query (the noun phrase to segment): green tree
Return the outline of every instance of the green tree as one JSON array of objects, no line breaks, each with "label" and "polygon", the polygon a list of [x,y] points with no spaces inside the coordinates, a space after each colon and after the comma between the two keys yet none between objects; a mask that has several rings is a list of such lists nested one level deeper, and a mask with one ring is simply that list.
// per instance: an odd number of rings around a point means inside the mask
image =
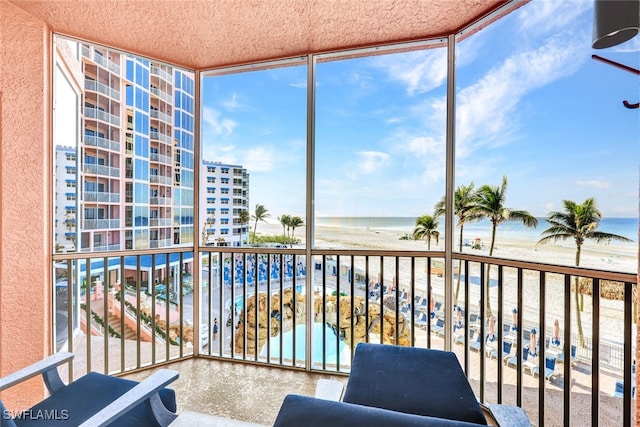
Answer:
[{"label": "green tree", "polygon": [[430,246],[431,238],[435,238],[436,244],[437,245],[439,241],[439,233],[437,230],[438,225],[438,221],[433,217],[429,215],[423,215],[416,219],[416,225],[413,231],[413,237],[415,240],[424,239],[426,240],[428,246],[428,250],[430,250]]},{"label": "green tree", "polygon": [[295,228],[303,225],[303,221],[301,217],[297,216],[294,216],[290,218],[290,220],[289,227],[290,225],[292,231],[291,232],[290,240],[291,246],[292,246],[294,239]]},{"label": "green tree", "polygon": [[254,214],[250,217],[255,221],[254,226],[253,235],[253,239],[252,244],[254,240],[255,241],[256,230],[257,228],[257,224],[259,221],[266,222],[266,218],[268,218],[271,216],[268,212],[268,210],[264,206],[260,204],[256,204]]},{"label": "green tree", "polygon": [[[612,240],[628,242],[632,241],[624,236],[598,231],[596,231],[603,216],[597,207],[594,198],[588,198],[581,204],[568,200],[563,200],[564,212],[553,211],[548,214],[546,219],[550,226],[542,232],[542,237],[537,243],[555,242],[559,240],[573,239],[576,246],[575,265],[579,267],[582,246],[587,239],[593,240],[597,243],[608,242]],[[584,337],[579,306],[578,277],[575,277],[575,293],[576,321],[580,346],[584,346]]]},{"label": "green tree", "polygon": [[242,230],[243,234],[244,232],[245,227],[250,221],[251,217],[248,210],[246,209],[242,209],[239,213],[239,220]]},{"label": "green tree", "polygon": [[[494,251],[497,227],[501,224],[507,221],[517,221],[521,222],[527,227],[537,227],[538,220],[527,211],[521,210],[515,210],[511,208],[505,207],[506,199],[506,193],[508,185],[507,177],[503,176],[502,184],[498,186],[484,185],[478,189],[473,205],[472,211],[476,218],[485,218],[489,219],[492,225],[492,230],[489,256],[492,256]],[[489,266],[487,266],[486,283],[486,302],[487,316],[491,315],[489,287],[490,280],[489,273]]]},{"label": "green tree", "polygon": [[283,228],[283,236],[288,236],[288,231],[290,227],[291,220],[291,216],[287,214],[283,214],[282,216],[278,217],[278,220],[281,224]]},{"label": "green tree", "polygon": [[[460,229],[459,244],[459,252],[462,252],[463,244],[463,232],[465,223],[474,220],[481,219],[473,210],[476,193],[473,181],[468,185],[461,185],[457,187],[454,193],[454,199],[453,212],[457,219],[457,225]],[[443,196],[441,200],[434,205],[434,217],[438,219],[446,214],[446,196]],[[459,295],[461,279],[460,273],[462,261],[458,259],[458,274],[454,304],[457,304]]]}]

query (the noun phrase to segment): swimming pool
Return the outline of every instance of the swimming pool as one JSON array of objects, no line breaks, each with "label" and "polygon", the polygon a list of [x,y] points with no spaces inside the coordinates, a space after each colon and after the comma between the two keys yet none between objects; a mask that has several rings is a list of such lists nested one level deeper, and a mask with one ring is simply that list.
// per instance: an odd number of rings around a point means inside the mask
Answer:
[{"label": "swimming pool", "polygon": [[[328,326],[317,322],[313,324],[312,339],[312,364],[322,364],[323,360],[322,335],[324,329],[325,337],[326,364],[336,364],[339,353],[341,365],[350,364],[351,356],[350,347],[342,340],[338,340],[333,330]],[[295,329],[295,356],[297,361],[301,361],[305,359],[306,353],[305,344],[306,324],[298,324]],[[282,336],[282,347],[283,351],[282,355],[284,360],[292,360],[293,356],[293,344],[294,330],[286,331]],[[271,358],[280,358],[280,335],[271,338],[269,352]],[[261,357],[267,357],[267,344],[265,343],[260,353]]]}]

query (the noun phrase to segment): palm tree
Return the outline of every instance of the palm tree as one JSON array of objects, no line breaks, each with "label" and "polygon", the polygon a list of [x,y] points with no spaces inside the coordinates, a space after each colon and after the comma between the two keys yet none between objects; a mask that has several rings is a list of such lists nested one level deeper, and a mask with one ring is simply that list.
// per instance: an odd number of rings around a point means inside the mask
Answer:
[{"label": "palm tree", "polygon": [[241,225],[242,231],[244,234],[244,230],[246,223],[247,225],[250,221],[250,215],[248,210],[246,209],[242,209],[239,213],[239,221]]},{"label": "palm tree", "polygon": [[291,216],[287,214],[281,215],[283,216],[278,217],[278,220],[281,224],[283,228],[283,236],[287,237],[287,233],[285,231],[285,227],[287,230],[290,226],[291,220]]},{"label": "palm tree", "polygon": [[[473,211],[473,205],[476,195],[473,181],[468,185],[461,185],[457,187],[454,193],[454,201],[453,212],[457,219],[457,225],[460,229],[459,246],[459,252],[462,252],[463,242],[463,234],[464,224],[469,221],[480,219]],[[434,217],[437,219],[446,214],[446,196],[443,196],[441,200],[434,206]],[[461,279],[460,273],[462,260],[458,261],[458,274],[454,304],[457,304],[459,294]]]},{"label": "palm tree", "polygon": [[433,217],[429,215],[424,215],[416,219],[416,226],[413,232],[413,238],[417,240],[425,238],[428,246],[428,250],[430,250],[430,246],[431,238],[434,237],[436,241],[436,244],[438,244],[439,238],[439,233],[437,230],[438,225],[438,221]]},{"label": "palm tree", "polygon": [[266,222],[266,218],[268,218],[271,216],[268,212],[268,210],[264,206],[260,204],[256,204],[255,209],[255,213],[250,217],[255,221],[254,225],[253,238],[252,244],[255,240],[257,225],[258,221]]},{"label": "palm tree", "polygon": [[[476,218],[486,218],[490,220],[492,224],[492,232],[489,256],[493,256],[497,227],[504,222],[509,221],[520,221],[527,227],[537,227],[538,220],[527,211],[521,210],[515,210],[505,207],[507,186],[507,177],[504,175],[501,186],[496,186],[484,185],[478,189],[473,205],[472,211]],[[488,264],[486,278],[486,301],[487,315],[491,316],[491,311],[489,293],[489,285],[490,281],[489,274],[489,266]]]},{"label": "palm tree", "polygon": [[[542,232],[543,237],[537,243],[544,243],[573,238],[576,245],[575,265],[579,267],[580,263],[581,248],[586,239],[593,239],[596,243],[607,242],[612,240],[630,242],[631,240],[623,236],[604,232],[596,231],[597,228],[602,218],[602,214],[596,206],[595,198],[588,198],[581,204],[568,200],[563,200],[564,208],[564,212],[553,211],[549,213],[546,219],[550,224],[549,228]],[[584,341],[580,310],[578,308],[579,297],[578,296],[578,277],[575,277],[575,293],[576,321],[578,329],[579,342],[580,346],[584,346]]]},{"label": "palm tree", "polygon": [[291,248],[292,246],[293,240],[296,227],[302,226],[303,224],[303,220],[298,216],[292,216],[294,217],[290,217],[290,221],[289,226],[290,226],[292,230],[290,240]]}]

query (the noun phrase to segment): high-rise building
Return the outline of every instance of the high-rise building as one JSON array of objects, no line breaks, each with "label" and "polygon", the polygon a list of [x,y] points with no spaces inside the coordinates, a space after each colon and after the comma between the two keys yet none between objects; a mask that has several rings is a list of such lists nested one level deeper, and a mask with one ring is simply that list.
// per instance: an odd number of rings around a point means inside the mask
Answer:
[{"label": "high-rise building", "polygon": [[[72,58],[65,61],[66,75],[85,80],[78,96],[80,122],[77,136],[56,137],[56,205],[55,244],[58,251],[95,251],[156,248],[194,243],[194,231],[194,77],[192,73],[141,58],[122,54],[111,50],[58,38],[56,42],[60,58]],[[66,76],[64,70],[56,76]],[[65,123],[57,118],[55,124]]]},{"label": "high-rise building", "polygon": [[227,246],[242,246],[248,238],[249,200],[249,175],[243,166],[224,164],[217,162],[203,161],[201,166],[200,177],[201,196],[199,217],[203,223],[201,241],[202,245]]}]

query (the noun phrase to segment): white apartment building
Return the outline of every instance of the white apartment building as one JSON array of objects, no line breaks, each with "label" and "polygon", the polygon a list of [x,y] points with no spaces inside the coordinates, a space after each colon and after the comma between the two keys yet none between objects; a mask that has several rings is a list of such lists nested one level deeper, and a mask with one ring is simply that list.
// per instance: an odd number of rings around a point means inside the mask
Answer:
[{"label": "white apartment building", "polygon": [[200,199],[199,217],[204,226],[200,242],[205,245],[220,246],[242,246],[248,241],[249,223],[242,223],[242,211],[247,219],[249,214],[249,175],[246,169],[241,166],[224,164],[219,162],[203,161],[201,166],[200,177],[200,186],[201,190]]}]

